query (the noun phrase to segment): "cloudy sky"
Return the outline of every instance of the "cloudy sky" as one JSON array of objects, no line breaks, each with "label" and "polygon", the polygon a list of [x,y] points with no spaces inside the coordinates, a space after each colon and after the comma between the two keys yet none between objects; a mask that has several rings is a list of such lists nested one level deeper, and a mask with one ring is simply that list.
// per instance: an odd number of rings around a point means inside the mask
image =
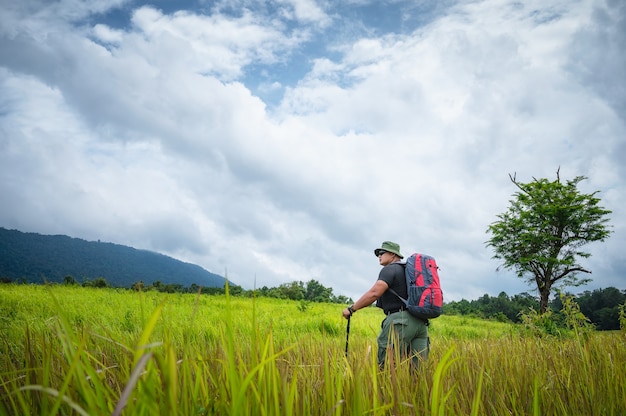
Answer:
[{"label": "cloudy sky", "polygon": [[268,0],[153,0],[0,0],[0,227],[106,241],[164,253],[222,275],[247,289],[315,279],[339,294],[357,298],[374,283],[380,267],[372,251],[384,240],[398,241],[405,255],[418,250],[438,258],[445,300],[475,299],[485,294],[535,292],[492,259],[486,229],[508,206],[515,189],[508,174],[525,183],[535,178],[555,179],[559,166],[561,179],[588,176],[578,189],[586,193],[598,191],[604,207],[612,211],[613,234],[608,241],[585,246],[594,255],[582,264],[592,270],[593,282],[573,292],[613,286],[626,290],[626,77],[626,3],[618,0],[441,0]]}]

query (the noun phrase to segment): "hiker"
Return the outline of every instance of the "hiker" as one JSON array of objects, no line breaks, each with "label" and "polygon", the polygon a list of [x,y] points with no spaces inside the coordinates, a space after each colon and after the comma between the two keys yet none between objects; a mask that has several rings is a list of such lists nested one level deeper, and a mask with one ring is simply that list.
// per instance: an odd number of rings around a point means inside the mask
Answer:
[{"label": "hiker", "polygon": [[377,306],[383,309],[386,316],[382,323],[380,333],[377,340],[378,348],[378,362],[380,369],[384,367],[387,352],[391,352],[393,340],[397,338],[400,350],[401,356],[406,357],[411,356],[413,365],[417,368],[420,360],[427,360],[429,351],[428,322],[415,317],[408,312],[404,303],[388,289],[393,289],[402,297],[407,298],[407,288],[404,265],[400,262],[403,258],[399,244],[389,241],[385,241],[374,252],[383,267],[380,272],[377,280],[374,285],[357,300],[354,304],[343,310],[343,317],[347,319],[358,310],[370,305],[375,301]]}]

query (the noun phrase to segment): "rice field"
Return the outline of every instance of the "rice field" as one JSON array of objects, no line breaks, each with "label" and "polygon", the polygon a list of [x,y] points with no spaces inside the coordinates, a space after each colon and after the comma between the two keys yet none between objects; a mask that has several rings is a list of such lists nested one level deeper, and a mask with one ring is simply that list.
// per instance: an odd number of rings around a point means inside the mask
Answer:
[{"label": "rice field", "polygon": [[617,415],[626,414],[626,338],[625,331],[581,333],[559,336],[534,336],[520,326],[456,316],[443,316],[432,321],[430,328],[431,346],[430,358],[415,373],[401,357],[394,357],[392,366],[379,370],[376,363],[376,337],[384,314],[376,308],[361,309],[351,319],[349,337],[341,313],[342,305],[298,302],[278,299],[158,293],[62,286],[0,285],[0,415]]}]

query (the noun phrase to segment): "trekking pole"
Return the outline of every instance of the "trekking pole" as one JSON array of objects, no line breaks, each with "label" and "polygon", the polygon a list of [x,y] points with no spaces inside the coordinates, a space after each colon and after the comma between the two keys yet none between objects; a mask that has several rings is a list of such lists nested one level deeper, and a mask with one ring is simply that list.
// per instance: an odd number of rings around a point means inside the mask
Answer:
[{"label": "trekking pole", "polygon": [[346,337],[346,341],[345,352],[346,358],[348,355],[349,338],[350,328],[350,320],[351,316],[350,315],[347,319],[347,324]]}]

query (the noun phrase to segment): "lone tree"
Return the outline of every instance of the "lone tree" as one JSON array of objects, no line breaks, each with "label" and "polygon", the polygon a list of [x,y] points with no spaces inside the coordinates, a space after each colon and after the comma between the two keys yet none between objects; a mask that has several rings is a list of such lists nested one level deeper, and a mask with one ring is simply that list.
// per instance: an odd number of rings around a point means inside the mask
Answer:
[{"label": "lone tree", "polygon": [[589,258],[590,254],[579,249],[586,244],[595,241],[604,241],[610,234],[607,215],[612,212],[599,206],[600,199],[596,197],[597,191],[590,194],[583,194],[577,188],[578,183],[587,178],[579,176],[562,184],[557,169],[557,179],[551,182],[546,179],[534,179],[528,183],[517,182],[515,175],[509,175],[511,180],[519,189],[506,212],[497,216],[499,220],[491,224],[487,230],[492,236],[485,244],[494,248],[495,254],[493,258],[501,260],[503,268],[514,270],[519,278],[525,278],[529,285],[536,284],[540,298],[540,315],[547,310],[551,289],[557,281],[562,286],[579,286],[592,280],[578,278],[578,273],[592,273],[577,262],[579,258]]}]

